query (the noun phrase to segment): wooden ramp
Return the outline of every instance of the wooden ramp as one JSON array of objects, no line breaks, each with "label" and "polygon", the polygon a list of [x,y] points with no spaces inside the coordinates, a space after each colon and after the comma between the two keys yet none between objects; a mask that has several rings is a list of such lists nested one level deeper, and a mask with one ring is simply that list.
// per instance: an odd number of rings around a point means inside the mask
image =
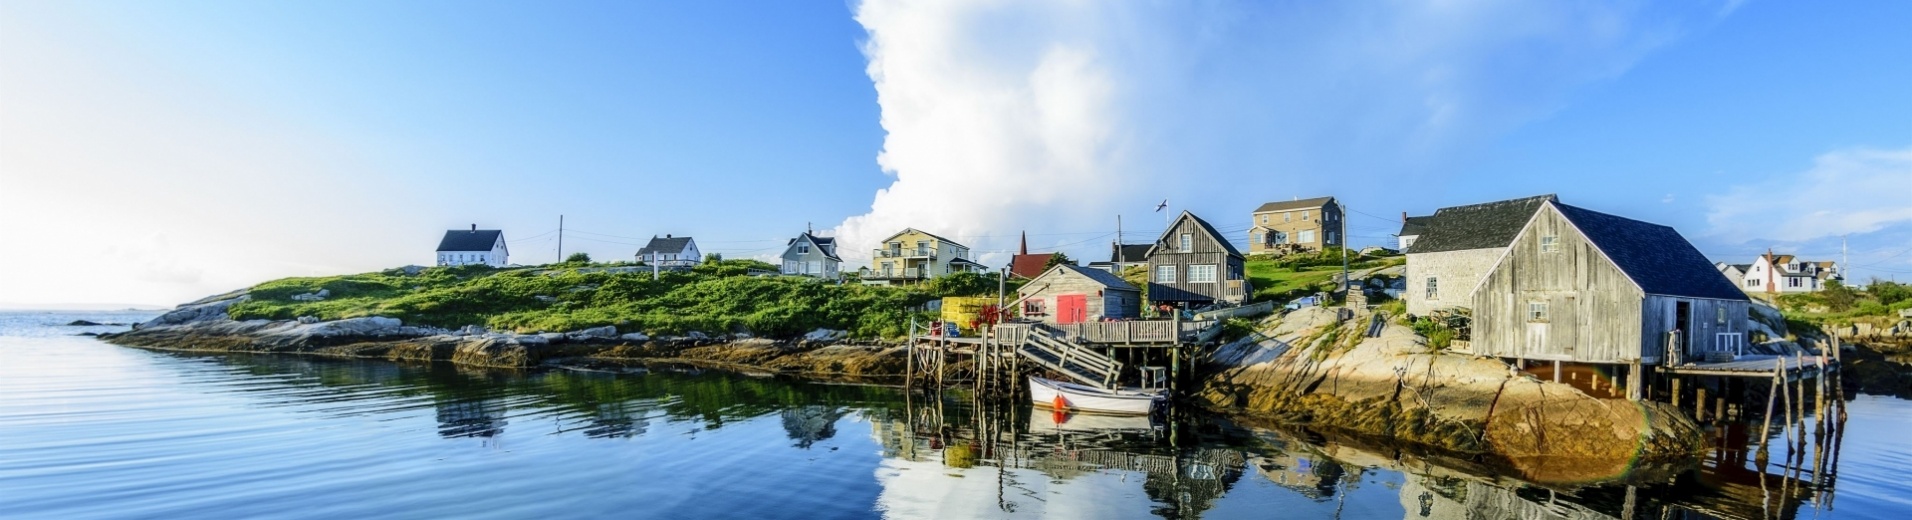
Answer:
[{"label": "wooden ramp", "polygon": [[1121,363],[1089,348],[1056,338],[1040,327],[1029,327],[1024,336],[1024,341],[1017,348],[1017,354],[1040,365],[1065,375],[1079,383],[1104,388],[1113,388],[1121,371]]}]

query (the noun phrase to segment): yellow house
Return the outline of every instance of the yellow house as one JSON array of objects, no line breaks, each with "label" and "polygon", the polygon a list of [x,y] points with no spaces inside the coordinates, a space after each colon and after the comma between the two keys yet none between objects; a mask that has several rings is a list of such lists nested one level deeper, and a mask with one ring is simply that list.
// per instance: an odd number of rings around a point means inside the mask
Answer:
[{"label": "yellow house", "polygon": [[883,240],[873,252],[871,270],[861,278],[865,283],[898,285],[911,283],[958,272],[985,272],[987,268],[971,259],[969,247],[923,231],[908,228]]}]

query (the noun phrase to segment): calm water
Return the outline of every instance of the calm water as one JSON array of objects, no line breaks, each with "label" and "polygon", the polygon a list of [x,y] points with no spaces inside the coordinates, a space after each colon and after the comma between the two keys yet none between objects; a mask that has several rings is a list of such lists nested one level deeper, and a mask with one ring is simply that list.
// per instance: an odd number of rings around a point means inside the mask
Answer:
[{"label": "calm water", "polygon": [[1756,474],[1735,463],[1650,484],[1547,488],[1523,483],[1461,461],[1433,462],[1398,452],[1277,431],[1242,428],[1199,417],[1158,429],[1145,421],[1053,416],[1010,405],[975,406],[955,395],[929,402],[891,388],[822,384],[712,372],[678,371],[620,374],[553,371],[518,373],[282,356],[215,356],[157,353],[107,345],[75,333],[120,329],[59,326],[74,319],[130,323],[147,314],[0,313],[0,518],[264,517],[319,518],[569,517],[976,518],[1338,517],[1343,518],[1620,518],[1630,510],[1638,518],[1912,518],[1912,456],[1904,432],[1912,432],[1912,402],[1864,395],[1853,401],[1832,491],[1786,491],[1775,467],[1762,494]]}]

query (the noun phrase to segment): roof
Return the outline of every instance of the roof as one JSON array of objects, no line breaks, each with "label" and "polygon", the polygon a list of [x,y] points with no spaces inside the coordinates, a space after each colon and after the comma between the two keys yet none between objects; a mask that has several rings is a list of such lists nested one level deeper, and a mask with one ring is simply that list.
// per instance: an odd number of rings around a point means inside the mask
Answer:
[{"label": "roof", "polygon": [[440,252],[476,252],[491,251],[500,239],[502,234],[502,230],[447,230],[436,250]]},{"label": "roof", "polygon": [[1190,219],[1196,224],[1216,242],[1220,244],[1230,256],[1239,257],[1243,256],[1224,235],[1220,233],[1209,223],[1190,212],[1185,210],[1177,220],[1167,228],[1154,244],[1151,244],[1148,251],[1152,254],[1156,246],[1167,242],[1170,236],[1179,225],[1181,219]]},{"label": "roof", "polygon": [[1150,244],[1112,244],[1110,262],[1115,263],[1145,263],[1149,249],[1154,245]]},{"label": "roof", "polygon": [[1672,227],[1649,223],[1562,204],[1554,203],[1555,207],[1584,235],[1647,294],[1731,300],[1747,300],[1747,296],[1736,285],[1720,275],[1718,269]]},{"label": "roof", "polygon": [[907,228],[886,238],[881,242],[888,242],[889,240],[911,232],[917,232],[935,239],[941,242],[960,247],[966,248],[968,247],[949,239],[924,231],[913,228]]},{"label": "roof", "polygon": [[1419,216],[1417,217],[1405,217],[1400,231],[1396,236],[1416,236],[1424,234],[1428,225],[1432,222],[1433,216]]},{"label": "roof", "polygon": [[1723,268],[1732,268],[1737,270],[1741,272],[1745,272],[1750,270],[1752,266],[1751,264],[1721,264]]},{"label": "roof", "polygon": [[1407,249],[1409,254],[1507,247],[1545,202],[1558,200],[1553,194],[1539,196],[1439,209],[1425,224],[1424,233]]},{"label": "roof", "polygon": [[811,243],[818,247],[818,251],[829,260],[842,261],[834,252],[835,239],[830,237],[819,237],[809,232],[805,232],[787,242],[786,246],[793,246],[799,240],[807,237]]},{"label": "roof", "polygon": [[1053,253],[1038,253],[1036,254],[1021,254],[1013,255],[1009,267],[1010,275],[1026,278],[1032,278],[1042,275],[1049,260],[1053,257]]},{"label": "roof", "polygon": [[1794,255],[1773,255],[1773,263],[1778,264],[1788,264],[1793,263],[1795,259]]},{"label": "roof", "polygon": [[1058,264],[1031,280],[1029,284],[1025,284],[1024,288],[1034,287],[1035,282],[1047,277],[1056,275],[1060,272],[1067,271],[1089,279],[1108,289],[1134,291],[1140,290],[1114,274],[1103,270],[1082,267],[1069,264]]},{"label": "roof", "polygon": [[1266,203],[1257,208],[1253,213],[1258,213],[1289,210],[1318,208],[1333,203],[1334,197],[1323,197]]},{"label": "roof", "polygon": [[668,254],[682,253],[693,241],[692,237],[669,237],[659,238],[654,236],[647,244],[637,252],[638,256],[651,253]]}]

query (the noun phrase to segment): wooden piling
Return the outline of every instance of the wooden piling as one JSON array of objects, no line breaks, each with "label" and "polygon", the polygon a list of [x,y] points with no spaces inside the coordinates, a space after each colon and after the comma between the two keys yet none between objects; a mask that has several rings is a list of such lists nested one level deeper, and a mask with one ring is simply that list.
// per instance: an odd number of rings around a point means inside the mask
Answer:
[{"label": "wooden piling", "polygon": [[1671,403],[1675,410],[1681,410],[1682,397],[1681,388],[1681,378],[1676,376],[1671,378]]},{"label": "wooden piling", "polygon": [[[1706,395],[1706,389],[1703,385],[1696,387],[1697,398],[1694,400],[1696,421],[1701,422],[1705,422],[1707,418],[1707,413],[1708,409]],[[1677,385],[1678,379],[1675,379],[1676,388],[1675,389],[1676,400],[1678,399],[1677,394]]]},{"label": "wooden piling", "polygon": [[[1762,427],[1760,431],[1759,447],[1756,456],[1756,461],[1761,470],[1761,475],[1764,476],[1764,467],[1769,459],[1770,429],[1775,402],[1780,392],[1779,386],[1783,372],[1783,360],[1776,359],[1776,367],[1772,379]],[[1762,488],[1764,483],[1762,478]]]}]

